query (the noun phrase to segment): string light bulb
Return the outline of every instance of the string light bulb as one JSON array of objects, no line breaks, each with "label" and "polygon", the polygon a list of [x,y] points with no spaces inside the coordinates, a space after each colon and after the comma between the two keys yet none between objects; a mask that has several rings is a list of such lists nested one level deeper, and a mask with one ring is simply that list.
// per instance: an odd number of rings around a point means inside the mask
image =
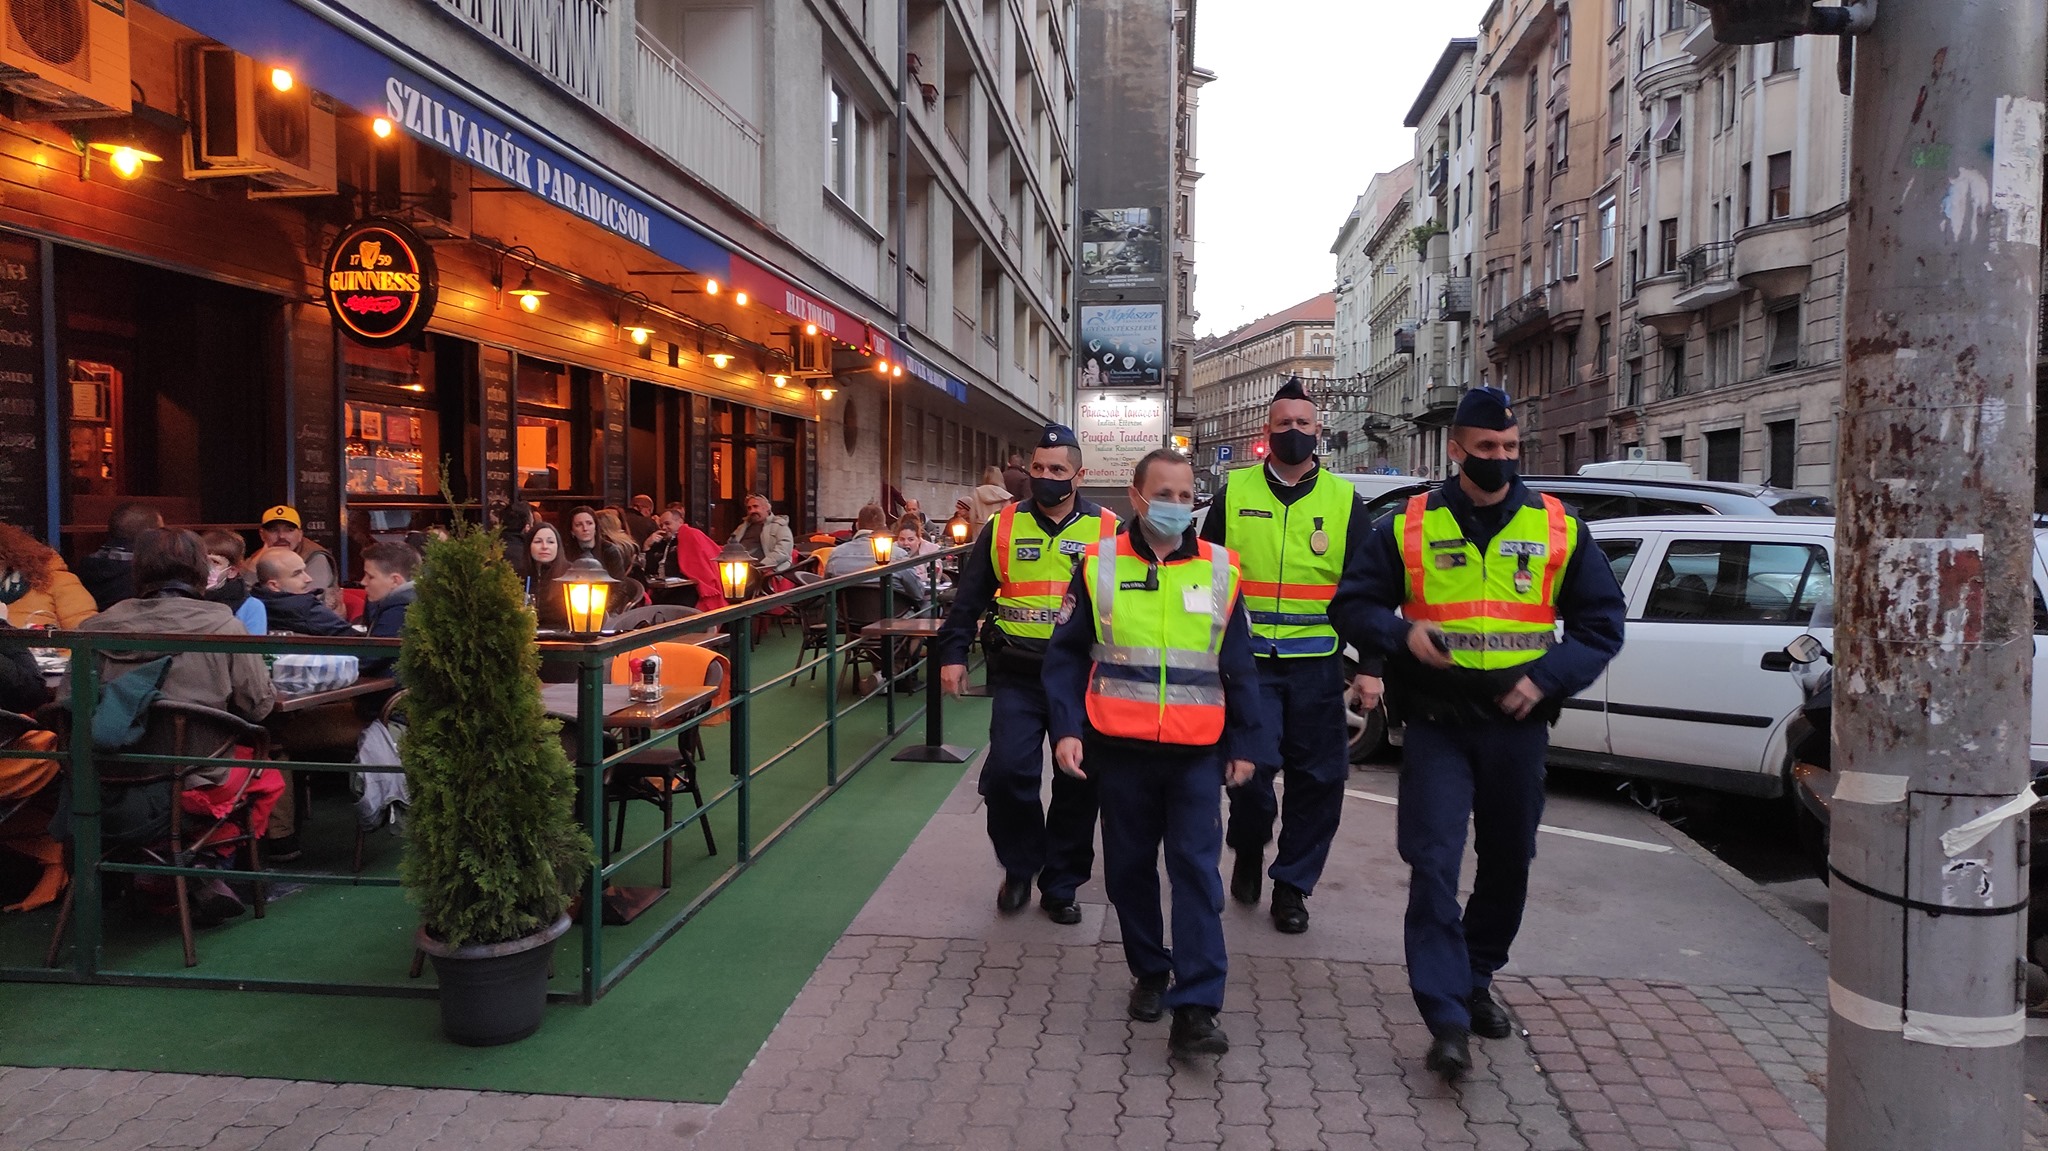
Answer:
[{"label": "string light bulb", "polygon": [[828,383],[818,389],[818,395],[824,400],[829,401],[833,399],[836,394],[836,388]]},{"label": "string light bulb", "polygon": [[704,290],[706,294],[716,296],[721,290],[719,282],[715,279],[707,279]]},{"label": "string light bulb", "polygon": [[788,383],[788,375],[777,373],[771,377],[773,385],[776,389],[781,389],[786,387]]},{"label": "string light bulb", "polygon": [[271,85],[276,91],[281,93],[290,92],[295,86],[296,81],[292,72],[282,67],[273,67],[270,71],[269,77]]},{"label": "string light bulb", "polygon": [[708,358],[717,368],[722,370],[728,367],[734,357],[729,353],[721,351],[709,354]]},{"label": "string light bulb", "polygon": [[394,129],[393,123],[388,117],[378,116],[372,120],[371,127],[373,134],[380,139],[388,139],[393,135]]},{"label": "string light bulb", "polygon": [[734,300],[737,306],[742,307],[746,307],[749,303],[749,295],[744,291],[740,291],[735,294]]}]

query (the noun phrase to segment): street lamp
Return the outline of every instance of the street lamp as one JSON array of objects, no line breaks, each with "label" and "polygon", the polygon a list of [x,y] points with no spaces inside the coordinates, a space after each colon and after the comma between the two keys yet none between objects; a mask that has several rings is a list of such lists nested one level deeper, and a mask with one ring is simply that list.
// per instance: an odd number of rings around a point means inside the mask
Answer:
[{"label": "street lamp", "polygon": [[560,580],[566,604],[569,629],[576,634],[595,634],[601,631],[609,603],[609,591],[618,584],[595,557],[586,555],[572,562]]},{"label": "street lamp", "polygon": [[753,558],[745,548],[736,542],[729,542],[716,558],[724,598],[730,602],[738,602],[745,599],[753,571]]}]

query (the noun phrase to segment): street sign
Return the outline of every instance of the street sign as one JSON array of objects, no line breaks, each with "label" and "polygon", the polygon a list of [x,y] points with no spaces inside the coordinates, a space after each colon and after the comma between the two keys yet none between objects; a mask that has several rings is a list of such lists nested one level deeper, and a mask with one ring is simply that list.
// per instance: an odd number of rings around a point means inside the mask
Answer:
[{"label": "street sign", "polygon": [[1225,444],[1217,446],[1216,453],[1216,458],[1218,462],[1223,463],[1231,462],[1233,455],[1233,449],[1231,445]]}]

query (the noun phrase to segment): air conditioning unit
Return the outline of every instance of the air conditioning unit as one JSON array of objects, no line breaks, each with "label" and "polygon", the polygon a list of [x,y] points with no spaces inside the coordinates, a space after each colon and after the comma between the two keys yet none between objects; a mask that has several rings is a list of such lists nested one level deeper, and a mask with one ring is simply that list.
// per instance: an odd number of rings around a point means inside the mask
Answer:
[{"label": "air conditioning unit", "polygon": [[796,374],[806,376],[828,376],[833,374],[832,338],[821,330],[815,335],[805,335],[801,327],[794,329],[794,358]]},{"label": "air conditioning unit", "polygon": [[251,198],[334,194],[337,190],[334,102],[301,83],[281,92],[266,75],[259,79],[256,62],[220,45],[202,44],[191,50],[191,129],[187,136],[184,173],[190,179],[245,177],[252,181]]},{"label": "air conditioning unit", "polygon": [[1631,462],[1638,462],[1647,461],[1649,457],[1646,450],[1640,446],[1628,448],[1626,455],[1627,460]]},{"label": "air conditioning unit", "polygon": [[43,107],[39,119],[74,119],[130,115],[133,105],[130,78],[130,51],[128,22],[119,5],[110,6],[91,0],[0,0],[0,25],[4,25],[4,37],[0,37],[0,87]]}]

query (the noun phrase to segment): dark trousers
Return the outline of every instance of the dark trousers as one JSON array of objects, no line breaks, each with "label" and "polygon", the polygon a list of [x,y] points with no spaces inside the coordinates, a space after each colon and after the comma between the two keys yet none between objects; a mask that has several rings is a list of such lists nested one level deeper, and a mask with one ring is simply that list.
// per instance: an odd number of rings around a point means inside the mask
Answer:
[{"label": "dark trousers", "polygon": [[[1125,745],[1111,750],[1091,737],[1085,739],[1083,769],[1097,780],[1101,795],[1105,885],[1118,916],[1129,968],[1137,978],[1173,973],[1173,985],[1164,999],[1167,1006],[1221,1007],[1228,968],[1221,918],[1223,884],[1217,867],[1222,842],[1218,798],[1225,777],[1221,748],[1186,748],[1134,753]],[[1173,947],[1167,948],[1161,910],[1158,864],[1162,848],[1171,889]]]},{"label": "dark trousers", "polygon": [[[1272,838],[1276,814],[1281,826],[1278,850],[1268,873],[1274,879],[1311,894],[1326,862],[1341,817],[1344,786],[1349,776],[1349,746],[1343,706],[1344,679],[1339,655],[1324,658],[1258,658],[1260,700],[1269,725],[1280,732],[1281,766],[1260,768],[1249,783],[1230,791],[1227,842],[1234,852],[1260,852]],[[1284,800],[1276,800],[1275,776],[1285,771]]]},{"label": "dark trousers", "polygon": [[1048,715],[1043,687],[1035,674],[991,673],[992,711],[989,748],[978,785],[985,804],[989,836],[1002,869],[1013,875],[1037,875],[1040,891],[1047,897],[1069,900],[1093,872],[1097,787],[1093,780],[1078,780],[1055,770],[1049,807],[1041,802]]},{"label": "dark trousers", "polygon": [[[1413,721],[1406,726],[1397,818],[1397,850],[1412,869],[1404,939],[1411,989],[1424,1020],[1432,1027],[1470,1027],[1467,999],[1505,965],[1523,916],[1530,862],[1535,857],[1537,828],[1543,809],[1548,726],[1532,721],[1453,726]],[[1469,816],[1477,864],[1472,895],[1461,911],[1457,896]]]}]

